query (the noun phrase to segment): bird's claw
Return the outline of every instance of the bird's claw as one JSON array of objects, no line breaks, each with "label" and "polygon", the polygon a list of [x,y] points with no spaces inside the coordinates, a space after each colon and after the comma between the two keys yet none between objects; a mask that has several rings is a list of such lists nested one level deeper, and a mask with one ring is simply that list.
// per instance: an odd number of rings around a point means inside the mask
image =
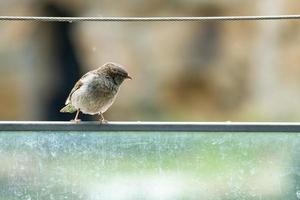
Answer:
[{"label": "bird's claw", "polygon": [[100,124],[107,124],[108,122],[108,121],[104,119],[101,119],[99,120]]},{"label": "bird's claw", "polygon": [[75,122],[77,124],[82,121],[79,119],[74,119],[72,120],[71,121],[71,122]]}]

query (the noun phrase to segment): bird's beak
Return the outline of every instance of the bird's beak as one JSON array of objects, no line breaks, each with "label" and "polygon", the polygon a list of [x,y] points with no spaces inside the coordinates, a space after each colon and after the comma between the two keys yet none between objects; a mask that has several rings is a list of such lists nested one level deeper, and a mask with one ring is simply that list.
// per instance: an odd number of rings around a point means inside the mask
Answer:
[{"label": "bird's beak", "polygon": [[131,78],[128,74],[126,77],[126,79],[128,79],[132,80],[132,76]]}]

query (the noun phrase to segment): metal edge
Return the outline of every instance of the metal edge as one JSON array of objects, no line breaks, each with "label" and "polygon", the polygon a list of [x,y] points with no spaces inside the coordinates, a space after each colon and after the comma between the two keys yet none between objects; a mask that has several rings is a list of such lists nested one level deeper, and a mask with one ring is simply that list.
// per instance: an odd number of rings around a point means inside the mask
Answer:
[{"label": "metal edge", "polygon": [[229,122],[162,122],[111,122],[107,124],[101,124],[98,122],[82,122],[78,123],[70,122],[58,122],[36,121],[2,121],[0,124],[0,131],[97,131],[112,131],[116,132],[133,131],[138,131],[153,132],[157,131],[170,132],[235,132],[300,132],[300,123],[265,123]]}]

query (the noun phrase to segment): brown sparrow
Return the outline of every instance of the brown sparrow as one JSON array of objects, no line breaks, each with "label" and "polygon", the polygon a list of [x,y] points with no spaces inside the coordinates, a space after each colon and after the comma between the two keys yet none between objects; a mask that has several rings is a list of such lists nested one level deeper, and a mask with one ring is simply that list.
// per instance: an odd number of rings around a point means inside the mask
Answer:
[{"label": "brown sparrow", "polygon": [[77,111],[74,121],[77,122],[81,120],[78,118],[79,112],[86,114],[94,115],[96,114],[100,115],[100,122],[102,123],[107,121],[104,118],[103,114],[114,102],[118,92],[120,86],[125,79],[131,79],[131,78],[122,66],[118,64],[109,62],[95,70],[90,71],[84,75],[77,81],[75,85],[71,91],[65,103],[66,106],[61,109],[60,112],[64,112],[72,113]]}]

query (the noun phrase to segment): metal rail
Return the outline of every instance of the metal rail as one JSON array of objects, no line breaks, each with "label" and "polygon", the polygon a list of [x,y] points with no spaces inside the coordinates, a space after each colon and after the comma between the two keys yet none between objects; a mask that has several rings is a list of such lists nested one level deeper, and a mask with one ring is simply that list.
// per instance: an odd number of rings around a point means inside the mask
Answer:
[{"label": "metal rail", "polygon": [[0,124],[0,131],[84,131],[82,132],[90,131],[115,131],[119,132],[130,131],[153,132],[159,131],[168,132],[237,132],[296,132],[300,133],[300,123],[244,123],[222,122],[212,122],[208,123],[204,122],[179,122],[181,123],[173,122],[110,122],[107,124],[101,124],[98,122],[82,122],[78,123],[70,122],[63,122],[31,121],[2,121]]},{"label": "metal rail", "polygon": [[274,15],[270,16],[219,16],[197,17],[181,17],[175,16],[177,17],[64,17],[32,16],[0,16],[0,21],[24,21],[47,22],[71,22],[69,23],[76,22],[90,21],[107,22],[174,22],[191,21],[195,22],[216,21],[243,21],[266,20],[293,20],[300,19],[300,15]]}]

